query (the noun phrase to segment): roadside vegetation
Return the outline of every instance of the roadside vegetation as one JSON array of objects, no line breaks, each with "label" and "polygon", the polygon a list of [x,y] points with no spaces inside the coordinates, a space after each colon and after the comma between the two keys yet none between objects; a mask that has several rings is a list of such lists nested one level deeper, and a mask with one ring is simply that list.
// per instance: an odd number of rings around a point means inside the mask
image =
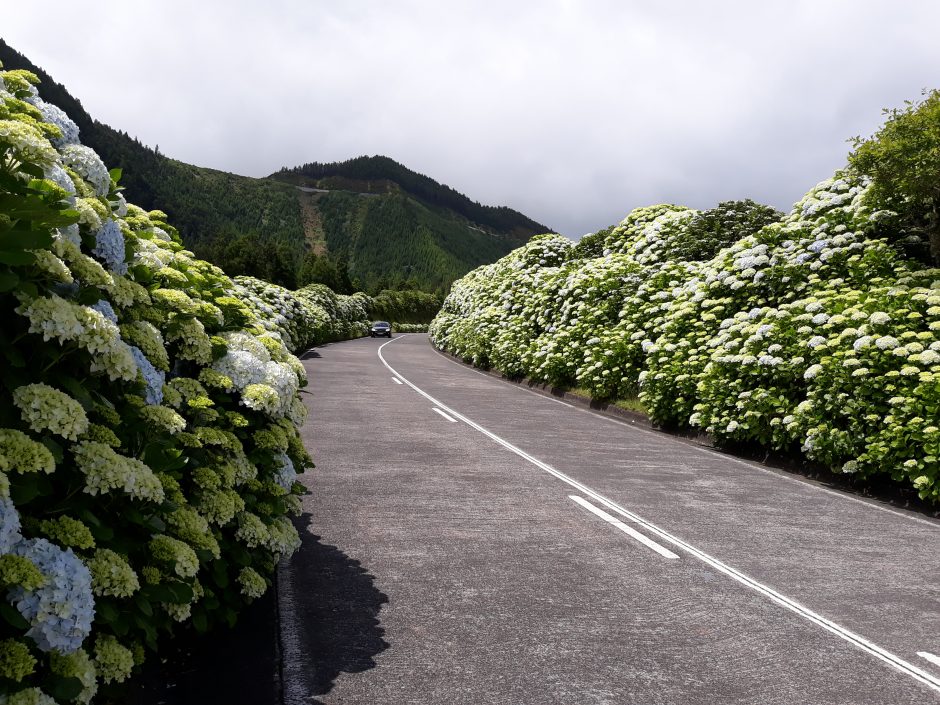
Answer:
[{"label": "roadside vegetation", "polygon": [[[122,168],[126,196],[146,210],[157,208],[168,214],[186,245],[199,257],[215,264],[231,275],[253,276],[294,290],[312,283],[324,284],[340,294],[362,290],[374,295],[386,289],[418,289],[443,295],[453,281],[480,264],[491,262],[546,228],[510,208],[484,206],[449,188],[386,157],[363,157],[334,164],[312,164],[282,170],[268,178],[252,178],[184,163],[164,155],[158,145],[148,146],[124,132],[94,120],[74,97],[61,85],[0,39],[0,61],[8,68],[27,69],[40,77],[39,90],[46,100],[62,109],[81,130],[83,143],[96,151],[109,166]],[[322,187],[320,192],[303,191],[296,187]]]},{"label": "roadside vegetation", "polygon": [[[307,383],[303,364],[291,353],[312,343],[364,335],[373,300],[364,294],[338,295],[321,284],[292,292],[245,277],[232,278],[187,250],[165,213],[128,204],[119,186],[120,170],[109,171],[96,152],[79,142],[79,128],[62,110],[39,97],[33,73],[0,70],[0,299],[4,312],[0,341],[0,564],[0,703],[27,705],[120,700],[120,684],[178,634],[234,623],[241,609],[270,589],[276,564],[301,545],[290,516],[300,512],[298,473],[313,465],[297,432],[307,413],[298,391]],[[410,294],[381,299],[406,314]],[[425,295],[411,297],[426,307]]]},{"label": "roadside vegetation", "polygon": [[870,139],[857,139],[847,167],[812,188],[785,216],[751,201],[728,202],[704,213],[668,203],[634,210],[620,224],[587,237],[576,245],[558,235],[540,235],[494,264],[481,267],[455,283],[430,331],[435,345],[476,365],[569,388],[580,387],[599,400],[638,400],[657,424],[701,428],[720,442],[744,442],[803,456],[841,473],[863,477],[888,476],[929,502],[940,503],[940,276],[937,241],[940,206],[940,94],[934,92],[888,115],[885,126]]}]

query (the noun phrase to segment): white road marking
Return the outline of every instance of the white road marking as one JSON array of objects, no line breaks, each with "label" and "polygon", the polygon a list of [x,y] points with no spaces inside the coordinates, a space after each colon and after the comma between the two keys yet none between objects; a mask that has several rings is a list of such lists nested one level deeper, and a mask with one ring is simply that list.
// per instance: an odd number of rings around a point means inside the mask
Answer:
[{"label": "white road marking", "polygon": [[393,377],[392,380],[395,383],[401,385],[402,383],[402,381],[395,377]]},{"label": "white road marking", "polygon": [[922,651],[917,653],[917,655],[923,658],[936,666],[940,666],[940,656],[938,656],[929,652]]},{"label": "white road marking", "polygon": [[667,559],[679,559],[678,555],[669,550],[628,526],[615,517],[596,507],[583,498],[576,495],[569,495],[569,499],[574,501],[584,508],[620,530]]},{"label": "white road marking", "polygon": [[884,662],[913,679],[940,693],[940,679],[909,662],[815,612],[704,552],[691,544],[662,529],[635,513],[628,510],[585,485],[532,456],[451,408],[415,385],[393,368],[382,355],[382,349],[396,340],[385,342],[376,352],[383,365],[413,390],[453,416],[537,467],[559,479],[613,511],[642,526],[665,542],[685,552],[739,583],[766,597],[777,604],[824,629]]},{"label": "white road marking", "polygon": [[456,419],[451,417],[440,408],[432,407],[432,410],[450,422],[456,423]]},{"label": "white road marking", "polygon": [[[741,459],[710,447],[681,438],[674,439],[700,453],[721,457],[724,461],[734,463],[773,476],[777,479],[801,485],[863,506],[930,527],[940,531],[940,523],[902,512],[846,493],[818,485],[764,466],[758,463]],[[431,349],[447,361],[461,368],[491,379],[509,383],[507,388],[513,389],[561,404],[629,430],[663,438],[663,432],[654,428],[648,428],[618,417],[599,413],[595,410],[556,399],[543,393],[488,374],[453,359],[437,349],[429,342]]]},{"label": "white road marking", "polygon": [[[497,379],[501,381],[509,382],[510,380],[486,373],[467,364],[453,359],[430,344],[431,349],[443,358],[452,363],[458,365],[463,369],[489,379]],[[554,402],[570,408],[577,408],[575,405],[565,401],[546,394],[542,392],[533,390],[517,384],[512,384],[515,388],[528,393]]]}]

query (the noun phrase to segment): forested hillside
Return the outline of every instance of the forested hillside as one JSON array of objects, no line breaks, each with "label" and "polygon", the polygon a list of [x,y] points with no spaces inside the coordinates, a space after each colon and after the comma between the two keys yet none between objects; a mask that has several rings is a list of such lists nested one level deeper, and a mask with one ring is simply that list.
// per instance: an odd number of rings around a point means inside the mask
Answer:
[{"label": "forested hillside", "polygon": [[377,155],[359,157],[342,162],[328,163],[310,163],[294,168],[285,168],[272,175],[273,178],[304,186],[325,189],[340,189],[377,194],[404,191],[428,205],[445,208],[479,227],[485,228],[497,234],[506,233],[516,238],[528,239],[531,235],[547,232],[547,228],[511,208],[481,205],[446,185],[441,184],[426,176],[415,172],[387,157]]},{"label": "forested hillside", "polygon": [[8,68],[28,69],[40,77],[39,91],[77,123],[83,142],[97,151],[107,163],[124,170],[123,184],[129,199],[148,209],[160,207],[174,221],[186,245],[198,255],[224,268],[227,272],[258,277],[291,288],[320,282],[344,294],[361,289],[374,293],[387,288],[416,288],[442,291],[471,268],[496,260],[536,234],[550,230],[509,208],[483,206],[457,192],[384,157],[360,158],[337,164],[309,164],[294,170],[283,170],[269,178],[255,179],[187,164],[165,156],[127,134],[95,120],[66,89],[0,39],[0,61]]}]

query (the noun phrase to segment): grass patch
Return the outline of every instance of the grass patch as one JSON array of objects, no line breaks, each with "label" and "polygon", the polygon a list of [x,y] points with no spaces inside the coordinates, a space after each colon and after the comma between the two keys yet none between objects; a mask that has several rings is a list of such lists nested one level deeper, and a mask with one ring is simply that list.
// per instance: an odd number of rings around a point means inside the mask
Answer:
[{"label": "grass patch", "polygon": [[601,399],[597,399],[592,396],[589,390],[579,387],[571,387],[564,391],[574,394],[583,398],[609,404],[625,410],[642,414],[648,415],[648,412],[638,397],[634,396],[615,400]]}]

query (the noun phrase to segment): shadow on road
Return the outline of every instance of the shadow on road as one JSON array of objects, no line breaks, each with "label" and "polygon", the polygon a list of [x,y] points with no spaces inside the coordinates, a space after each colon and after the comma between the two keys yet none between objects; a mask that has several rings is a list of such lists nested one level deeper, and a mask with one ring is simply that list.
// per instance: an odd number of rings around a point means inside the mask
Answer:
[{"label": "shadow on road", "polygon": [[389,647],[378,614],[389,598],[375,587],[375,578],[357,561],[337,547],[322,543],[319,537],[309,532],[310,515],[305,515],[298,526],[303,546],[279,576],[279,596],[284,702],[321,703],[311,697],[328,694],[340,673],[359,673],[376,667],[374,657]]},{"label": "shadow on road", "polygon": [[299,356],[299,359],[304,360],[317,358],[321,357],[320,353],[313,349],[310,349]]}]

